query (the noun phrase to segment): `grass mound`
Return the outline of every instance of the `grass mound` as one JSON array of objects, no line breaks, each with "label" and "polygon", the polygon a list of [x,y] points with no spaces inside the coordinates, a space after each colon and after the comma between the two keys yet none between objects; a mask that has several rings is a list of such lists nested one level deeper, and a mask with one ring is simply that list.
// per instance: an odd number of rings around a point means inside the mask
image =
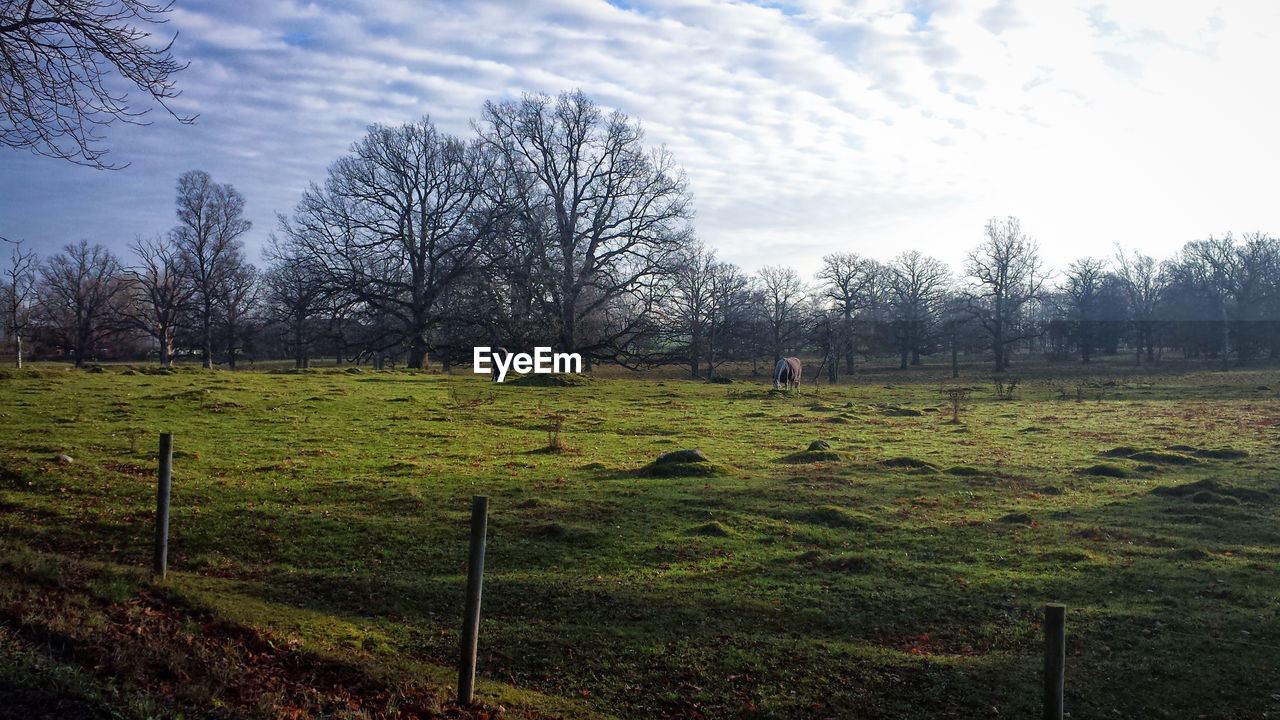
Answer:
[{"label": "grass mound", "polygon": [[816,569],[831,572],[854,574],[867,574],[876,569],[876,565],[871,559],[860,553],[843,553],[835,555],[818,557],[810,559],[806,564]]},{"label": "grass mound", "polygon": [[997,521],[1008,524],[1023,524],[1030,525],[1033,521],[1032,517],[1026,513],[1013,513],[1000,517]]},{"label": "grass mound", "polygon": [[1187,500],[1199,504],[1236,505],[1242,503],[1265,503],[1270,497],[1266,492],[1226,485],[1212,478],[1207,478],[1195,482],[1174,486],[1164,486],[1153,489],[1151,494]]},{"label": "grass mound", "polygon": [[937,472],[937,466],[929,462],[910,457],[902,456],[884,460],[879,463],[886,468],[902,469],[916,471]]},{"label": "grass mound", "polygon": [[699,449],[684,449],[663,454],[636,472],[643,477],[711,477],[729,474],[730,470],[727,466],[711,462]]},{"label": "grass mound", "polygon": [[1174,465],[1184,465],[1197,464],[1198,460],[1193,457],[1179,453],[1150,450],[1137,452],[1129,456],[1129,459],[1150,463]]},{"label": "grass mound", "polygon": [[592,378],[585,375],[569,373],[557,373],[543,374],[539,373],[525,375],[509,380],[505,384],[518,386],[533,387],[567,387],[588,385],[593,382]]},{"label": "grass mound", "polygon": [[836,451],[825,450],[811,451],[807,450],[794,453],[778,459],[777,462],[784,463],[795,463],[793,464],[816,462],[833,462],[840,461],[844,458]]},{"label": "grass mound", "polygon": [[1132,473],[1128,470],[1122,467],[1108,463],[1100,463],[1081,470],[1083,474],[1102,477],[1123,478],[1131,477]]},{"label": "grass mound", "polygon": [[800,522],[834,528],[862,529],[863,525],[859,519],[844,508],[832,505],[825,505],[796,514],[795,519]]},{"label": "grass mound", "polygon": [[1196,457],[1208,459],[1231,460],[1249,457],[1249,452],[1230,448],[1220,448],[1218,449],[1203,449],[1193,451]]},{"label": "grass mound", "polygon": [[981,476],[985,474],[981,469],[969,466],[957,465],[946,469],[943,471],[945,474],[962,477],[974,477]]},{"label": "grass mound", "polygon": [[881,414],[891,417],[918,417],[923,415],[922,411],[911,408],[906,408],[894,406],[882,408]]},{"label": "grass mound", "polygon": [[689,530],[687,534],[707,537],[728,537],[734,534],[732,529],[718,521],[712,521]]},{"label": "grass mound", "polygon": [[[1119,446],[1103,452],[1099,453],[1100,457],[1129,459],[1141,462],[1170,465],[1188,465],[1199,463],[1196,458],[1181,452],[1176,452],[1135,448],[1130,446]],[[1188,446],[1175,446],[1179,447],[1190,447]]]}]

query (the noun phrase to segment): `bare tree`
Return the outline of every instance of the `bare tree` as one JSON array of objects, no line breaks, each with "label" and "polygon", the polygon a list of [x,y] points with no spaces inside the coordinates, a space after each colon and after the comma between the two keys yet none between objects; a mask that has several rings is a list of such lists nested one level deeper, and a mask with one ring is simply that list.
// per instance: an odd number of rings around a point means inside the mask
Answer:
[{"label": "bare tree", "polygon": [[758,273],[760,288],[763,294],[763,304],[761,311],[769,336],[769,349],[772,353],[774,364],[783,357],[784,353],[794,348],[804,329],[804,305],[806,289],[797,272],[791,267],[765,266]]},{"label": "bare tree", "polygon": [[1036,244],[1022,232],[1018,218],[1009,217],[1002,222],[993,217],[985,226],[986,239],[967,256],[966,272],[972,282],[968,297],[968,310],[980,323],[990,337],[997,372],[1004,371],[1008,363],[1008,350],[1013,343],[1031,336],[1035,329],[1023,319],[1023,312],[1027,305],[1040,296],[1045,280]]},{"label": "bare tree", "polygon": [[158,345],[160,365],[172,367],[176,333],[189,312],[195,287],[185,273],[182,255],[173,240],[157,237],[148,239],[138,238],[130,247],[137,261],[126,273],[127,289],[131,300],[125,311],[126,318],[131,324],[151,337]]},{"label": "bare tree", "polygon": [[242,354],[254,329],[255,314],[258,308],[259,276],[257,269],[252,264],[242,263],[220,276],[218,283],[219,306],[216,322],[229,369],[235,370],[238,356]]},{"label": "bare tree", "polygon": [[833,306],[839,317],[829,371],[832,382],[839,376],[838,361],[842,354],[845,370],[849,374],[853,371],[856,348],[855,319],[858,312],[874,303],[875,284],[883,276],[878,270],[878,263],[853,253],[833,253],[823,257],[823,267],[816,276],[822,283],[822,294]]},{"label": "bare tree", "polygon": [[273,237],[267,252],[271,265],[262,275],[264,309],[268,318],[283,326],[286,343],[294,356],[295,368],[302,369],[309,367],[311,345],[328,330],[320,319],[334,314],[330,301],[336,294],[318,267],[306,260],[306,256],[296,248]]},{"label": "bare tree", "polygon": [[1141,364],[1144,347],[1148,362],[1155,361],[1154,339],[1161,296],[1168,284],[1168,278],[1153,257],[1136,252],[1127,253],[1117,245],[1116,252],[1117,275],[1125,294],[1129,317],[1134,329],[1134,346],[1137,364]]},{"label": "bare tree", "polygon": [[237,271],[244,264],[243,245],[239,238],[250,229],[252,223],[243,217],[245,199],[231,185],[215,183],[205,171],[193,170],[183,174],[178,180],[177,209],[178,224],[171,232],[171,239],[182,255],[184,271],[193,287],[194,315],[205,368],[212,368],[215,322],[226,277]]},{"label": "bare tree", "polygon": [[[665,148],[647,153],[642,146],[643,134],[638,124],[619,111],[606,115],[578,90],[557,96],[527,95],[519,102],[485,103],[482,132],[488,145],[502,157],[505,171],[518,177],[517,186],[528,189],[519,198],[524,216],[545,221],[540,228],[547,236],[543,246],[547,294],[554,311],[560,350],[581,352],[587,359],[611,356],[645,322],[643,313],[630,312],[648,298],[669,264],[666,259],[689,240],[687,221],[691,213],[684,175]],[[603,312],[615,321],[593,325],[609,332],[588,337],[585,330]]]},{"label": "bare tree", "polygon": [[14,341],[16,354],[16,366],[21,369],[23,361],[23,338],[30,321],[30,305],[35,293],[36,271],[38,266],[36,254],[32,251],[22,249],[22,241],[6,241],[12,245],[8,263],[3,269],[3,275],[0,279],[0,288],[3,292],[2,301],[6,335]]},{"label": "bare tree", "polygon": [[699,378],[701,362],[706,355],[707,338],[714,300],[713,293],[713,276],[718,265],[714,250],[709,250],[698,242],[675,259],[671,275],[672,284],[669,299],[664,305],[668,312],[663,322],[674,330],[684,347],[692,378]]},{"label": "bare tree", "polygon": [[109,151],[100,145],[103,128],[116,120],[139,125],[149,109],[134,109],[121,85],[130,85],[145,93],[182,124],[193,123],[195,117],[178,114],[167,103],[180,94],[171,76],[187,67],[171,56],[173,40],[155,45],[146,26],[165,24],[173,3],[141,0],[3,0],[0,4],[0,144],[93,167],[116,169],[103,158]]},{"label": "bare tree", "polygon": [[707,324],[705,338],[706,360],[708,368],[707,377],[711,380],[717,366],[726,359],[725,350],[731,347],[734,337],[741,337],[751,317],[746,309],[749,298],[750,279],[734,264],[719,262],[710,267],[708,287],[709,303],[707,309]]},{"label": "bare tree", "polygon": [[62,251],[50,256],[40,268],[41,281],[38,289],[40,310],[61,345],[73,356],[77,368],[94,355],[98,344],[113,327],[115,304],[123,293],[122,269],[114,255],[100,245],[90,246],[85,239],[77,244],[66,245]]},{"label": "bare tree", "polygon": [[291,218],[281,218],[281,229],[300,254],[322,271],[332,284],[352,294],[360,302],[398,324],[402,331],[392,342],[407,342],[409,367],[423,368],[430,344],[429,337],[439,318],[439,299],[450,284],[471,270],[482,255],[482,242],[493,233],[497,215],[488,193],[492,190],[493,159],[481,147],[438,132],[427,118],[420,122],[397,127],[373,126],[349,154],[332,165],[324,187],[310,187]]},{"label": "bare tree", "polygon": [[1090,364],[1096,343],[1095,332],[1104,313],[1103,303],[1107,296],[1108,286],[1114,284],[1104,261],[1096,258],[1083,258],[1073,262],[1069,267],[1062,288],[1066,306],[1063,310],[1075,330],[1082,363]]},{"label": "bare tree", "polygon": [[906,369],[909,360],[912,365],[920,364],[920,355],[938,322],[943,298],[950,280],[950,271],[946,263],[913,250],[900,254],[890,264],[887,280],[891,318],[899,348],[901,369]]}]

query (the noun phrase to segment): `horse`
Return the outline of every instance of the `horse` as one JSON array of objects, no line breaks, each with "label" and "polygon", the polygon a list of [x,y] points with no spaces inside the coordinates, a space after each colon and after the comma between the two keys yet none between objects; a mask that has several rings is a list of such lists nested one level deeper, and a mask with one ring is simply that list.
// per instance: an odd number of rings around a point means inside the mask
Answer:
[{"label": "horse", "polygon": [[797,357],[787,357],[779,360],[775,368],[775,377],[773,386],[775,390],[785,385],[786,389],[799,388],[802,372],[802,363]]},{"label": "horse", "polygon": [[491,373],[491,378],[493,382],[498,382],[499,376],[499,372],[497,359],[500,357],[503,358],[505,364],[507,358],[511,353],[504,347],[499,346],[492,349],[490,354],[493,362]]}]

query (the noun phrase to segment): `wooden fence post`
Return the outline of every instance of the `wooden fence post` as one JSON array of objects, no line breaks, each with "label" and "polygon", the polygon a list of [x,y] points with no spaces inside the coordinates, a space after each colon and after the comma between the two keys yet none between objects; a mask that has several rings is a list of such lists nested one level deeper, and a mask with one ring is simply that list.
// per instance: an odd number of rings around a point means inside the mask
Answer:
[{"label": "wooden fence post", "polygon": [[460,662],[459,667],[458,701],[461,706],[470,706],[474,699],[474,687],[486,538],[488,496],[476,495],[473,499],[468,570]]},{"label": "wooden fence post", "polygon": [[159,464],[157,482],[156,532],[154,554],[154,573],[163,579],[167,573],[168,530],[170,510],[172,456],[172,433],[160,433]]},{"label": "wooden fence post", "polygon": [[1065,659],[1065,605],[1050,603],[1045,606],[1044,628],[1045,636],[1044,687],[1044,720],[1063,720],[1063,708]]}]

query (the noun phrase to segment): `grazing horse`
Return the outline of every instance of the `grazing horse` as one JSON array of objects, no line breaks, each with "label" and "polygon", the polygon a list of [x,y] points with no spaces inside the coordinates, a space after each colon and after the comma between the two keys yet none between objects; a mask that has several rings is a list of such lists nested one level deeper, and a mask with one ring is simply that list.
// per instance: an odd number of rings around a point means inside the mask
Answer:
[{"label": "grazing horse", "polygon": [[775,370],[775,376],[773,388],[778,389],[784,386],[788,389],[794,388],[799,389],[802,372],[802,368],[801,361],[795,357],[787,357],[778,361]]},{"label": "grazing horse", "polygon": [[504,347],[499,346],[492,349],[490,354],[493,361],[491,376],[492,382],[498,382],[499,372],[497,360],[499,357],[503,358],[505,364],[506,359],[511,353]]}]

